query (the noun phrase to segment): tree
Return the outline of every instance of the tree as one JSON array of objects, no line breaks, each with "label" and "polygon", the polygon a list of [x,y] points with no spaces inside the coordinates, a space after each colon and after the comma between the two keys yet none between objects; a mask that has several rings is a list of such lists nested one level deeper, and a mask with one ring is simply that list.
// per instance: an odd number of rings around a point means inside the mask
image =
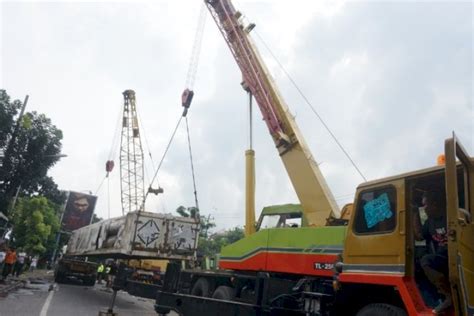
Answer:
[{"label": "tree", "polygon": [[[221,248],[237,241],[244,237],[244,230],[240,227],[235,227],[219,234],[215,234],[209,237],[208,231],[216,226],[212,217],[199,215],[200,221],[200,228],[198,246],[197,252],[201,256],[212,256],[218,254],[221,250]],[[199,212],[196,207],[187,207],[181,206],[176,209],[176,212],[183,217],[196,217]]]},{"label": "tree", "polygon": [[208,238],[201,237],[199,240],[198,249],[198,253],[204,256],[213,256],[220,253],[221,249],[226,246],[235,242],[243,238],[244,236],[244,232],[243,228],[239,227],[235,227],[222,233],[212,235]]},{"label": "tree", "polygon": [[8,214],[8,205],[18,193],[29,196],[35,194],[41,194],[58,204],[63,204],[65,197],[58,189],[52,178],[47,176],[47,171],[60,159],[62,132],[52,124],[51,120],[44,115],[36,112],[26,112],[19,122],[16,138],[12,139],[13,132],[15,128],[19,110],[22,105],[21,101],[16,100],[12,102],[5,90],[0,90],[0,146],[4,151],[2,166],[0,170],[0,210]]},{"label": "tree", "polygon": [[103,220],[103,218],[99,217],[94,213],[93,214],[91,224],[93,224],[99,222]]},{"label": "tree", "polygon": [[58,213],[60,208],[44,197],[20,198],[12,213],[13,223],[12,239],[15,246],[24,249],[27,253],[35,255],[41,255],[47,252],[50,248],[54,247],[56,234],[59,230],[60,226]]},{"label": "tree", "polygon": [[199,210],[195,207],[189,207],[179,206],[176,211],[179,215],[183,217],[187,217],[196,218],[197,215],[199,215],[200,223],[200,236],[203,237],[207,238],[208,235],[208,231],[216,226],[216,225],[211,217],[207,217],[199,214]]},{"label": "tree", "polygon": [[10,98],[7,94],[5,90],[0,89],[0,148],[6,148],[10,137],[13,132],[15,122],[13,118],[18,114],[20,109],[22,105],[21,101],[17,100],[10,102]]}]

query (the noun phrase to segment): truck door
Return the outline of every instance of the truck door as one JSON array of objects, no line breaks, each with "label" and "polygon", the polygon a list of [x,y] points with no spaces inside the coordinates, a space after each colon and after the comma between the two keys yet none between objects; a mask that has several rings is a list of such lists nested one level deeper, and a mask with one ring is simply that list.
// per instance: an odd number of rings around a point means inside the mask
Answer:
[{"label": "truck door", "polygon": [[352,225],[347,235],[344,250],[344,271],[348,273],[377,273],[403,275],[405,271],[405,244],[406,240],[405,225],[405,211],[404,180],[397,179],[392,181],[365,186],[358,189],[355,205],[355,211],[352,217]]},{"label": "truck door", "polygon": [[[445,141],[446,177],[447,212],[448,228],[449,274],[451,284],[451,288],[456,315],[474,315],[474,224],[473,220],[474,208],[474,159],[470,158],[465,150],[455,136]],[[456,163],[456,157],[461,163],[461,169],[460,171]],[[459,183],[463,183],[464,190],[460,190]]]}]

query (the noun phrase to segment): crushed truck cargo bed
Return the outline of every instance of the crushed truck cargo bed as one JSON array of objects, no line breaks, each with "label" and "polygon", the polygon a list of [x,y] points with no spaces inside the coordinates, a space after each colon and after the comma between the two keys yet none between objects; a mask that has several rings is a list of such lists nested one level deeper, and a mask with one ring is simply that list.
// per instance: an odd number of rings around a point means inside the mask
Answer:
[{"label": "crushed truck cargo bed", "polygon": [[194,218],[177,217],[167,214],[161,214],[146,212],[131,212],[123,216],[102,221],[73,231],[72,235],[69,241],[66,254],[70,256],[89,256],[113,258],[148,258],[171,259],[182,259],[186,260],[193,259],[197,245],[199,224]]}]

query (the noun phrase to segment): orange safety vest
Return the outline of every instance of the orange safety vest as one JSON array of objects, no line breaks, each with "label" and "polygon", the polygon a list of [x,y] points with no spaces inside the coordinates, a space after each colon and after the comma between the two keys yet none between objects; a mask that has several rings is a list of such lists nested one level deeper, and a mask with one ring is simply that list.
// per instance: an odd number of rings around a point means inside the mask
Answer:
[{"label": "orange safety vest", "polygon": [[14,252],[8,251],[5,258],[4,262],[8,264],[13,264],[15,263],[17,258],[16,253],[17,252]]}]

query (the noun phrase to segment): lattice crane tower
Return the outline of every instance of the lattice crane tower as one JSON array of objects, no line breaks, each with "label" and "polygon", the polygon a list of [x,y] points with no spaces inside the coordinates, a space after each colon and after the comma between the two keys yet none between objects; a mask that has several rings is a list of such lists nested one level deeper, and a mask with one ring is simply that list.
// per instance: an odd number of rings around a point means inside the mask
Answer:
[{"label": "lattice crane tower", "polygon": [[137,115],[135,93],[133,90],[127,90],[123,92],[124,100],[122,127],[120,154],[121,195],[122,207],[122,213],[137,211],[144,211],[144,199],[145,195],[144,186],[144,156],[142,148]]}]

